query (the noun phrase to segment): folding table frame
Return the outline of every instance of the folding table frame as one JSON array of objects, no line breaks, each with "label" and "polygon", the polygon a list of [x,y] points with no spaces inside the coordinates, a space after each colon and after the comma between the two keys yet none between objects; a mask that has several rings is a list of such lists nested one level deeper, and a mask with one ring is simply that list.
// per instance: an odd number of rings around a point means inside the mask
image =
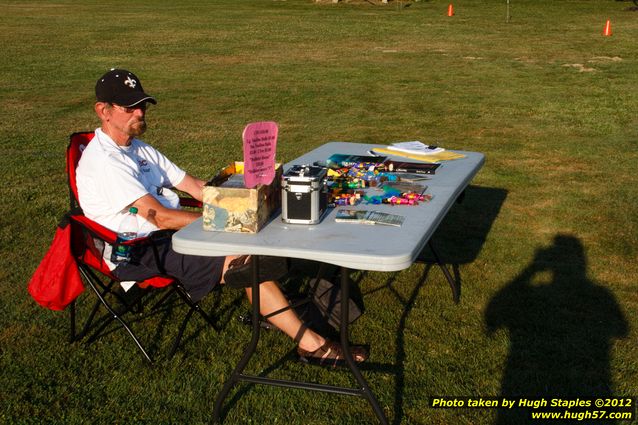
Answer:
[{"label": "folding table frame", "polygon": [[[417,260],[422,249],[427,245],[433,248],[430,238],[453,204],[460,196],[484,162],[484,155],[474,152],[462,152],[465,158],[445,163],[428,182],[429,189],[433,195],[432,201],[423,206],[401,208],[382,205],[372,206],[380,211],[404,214],[406,218],[402,227],[354,225],[334,222],[334,212],[330,212],[319,225],[289,225],[275,218],[257,234],[247,236],[217,232],[203,232],[201,220],[196,221],[173,235],[173,247],[178,252],[197,255],[250,254],[257,260],[258,255],[270,255],[306,259],[339,266],[341,270],[341,302],[345,304],[349,299],[350,283],[349,270],[396,271],[408,268]],[[271,385],[362,397],[369,403],[380,423],[387,424],[387,420],[376,398],[351,355],[348,337],[348,308],[341,308],[340,342],[345,355],[347,366],[357,382],[357,388],[345,388],[309,382],[302,382],[247,375],[242,372],[255,352],[259,339],[259,308],[258,261],[253,261],[253,278],[252,337],[242,357],[216,399],[213,415],[215,421],[219,423],[224,401],[233,387],[240,382]],[[364,154],[377,146],[357,143],[332,142],[317,148],[283,167],[299,164],[310,164],[318,160],[324,160],[334,153]],[[437,251],[433,250],[435,261],[442,269],[453,291],[454,299],[458,301],[458,286],[439,257]]]}]

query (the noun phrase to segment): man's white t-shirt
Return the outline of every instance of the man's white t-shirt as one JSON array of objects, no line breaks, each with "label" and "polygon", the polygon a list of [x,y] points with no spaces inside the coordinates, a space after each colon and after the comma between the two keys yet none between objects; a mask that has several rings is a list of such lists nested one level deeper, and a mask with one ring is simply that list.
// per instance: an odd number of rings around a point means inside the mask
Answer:
[{"label": "man's white t-shirt", "polygon": [[[179,197],[168,187],[175,187],[182,181],[186,173],[153,147],[137,139],[133,139],[131,145],[126,147],[119,146],[100,129],[96,129],[94,137],[84,150],[77,168],[76,179],[80,206],[88,218],[116,232],[131,204],[146,194],[152,194],[164,207],[179,209]],[[138,214],[138,235],[143,236],[159,228]]]}]

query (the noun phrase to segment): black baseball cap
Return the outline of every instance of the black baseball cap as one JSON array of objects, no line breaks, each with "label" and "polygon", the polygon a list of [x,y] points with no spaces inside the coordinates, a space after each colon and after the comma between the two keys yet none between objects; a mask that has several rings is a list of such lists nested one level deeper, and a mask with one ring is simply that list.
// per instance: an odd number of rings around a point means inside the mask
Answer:
[{"label": "black baseball cap", "polygon": [[97,80],[95,88],[96,98],[98,102],[106,102],[115,104],[126,107],[132,107],[143,102],[157,103],[153,97],[145,93],[138,77],[131,72],[123,69],[112,69]]}]

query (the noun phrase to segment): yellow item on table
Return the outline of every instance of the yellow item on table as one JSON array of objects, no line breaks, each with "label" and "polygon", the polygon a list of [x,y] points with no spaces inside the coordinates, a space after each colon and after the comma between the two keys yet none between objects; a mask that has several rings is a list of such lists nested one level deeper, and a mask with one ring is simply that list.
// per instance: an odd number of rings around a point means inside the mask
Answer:
[{"label": "yellow item on table", "polygon": [[379,154],[390,155],[408,158],[430,163],[436,163],[440,161],[449,160],[459,159],[465,157],[465,155],[458,153],[446,150],[438,153],[425,155],[415,154],[411,154],[384,148],[373,148],[373,152]]}]

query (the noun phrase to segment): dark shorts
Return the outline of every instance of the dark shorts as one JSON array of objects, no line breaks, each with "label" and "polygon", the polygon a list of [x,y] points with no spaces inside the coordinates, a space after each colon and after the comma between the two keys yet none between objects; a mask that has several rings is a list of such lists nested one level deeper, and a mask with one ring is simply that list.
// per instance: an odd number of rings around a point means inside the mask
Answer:
[{"label": "dark shorts", "polygon": [[171,239],[172,232],[162,232],[162,236],[155,240],[160,265],[157,261],[152,246],[136,247],[132,252],[131,259],[128,263],[118,265],[113,271],[116,277],[124,281],[141,281],[159,275],[167,275],[180,281],[193,300],[197,302],[210,292],[221,280],[222,273],[225,257],[210,257],[180,254],[172,250]]}]

